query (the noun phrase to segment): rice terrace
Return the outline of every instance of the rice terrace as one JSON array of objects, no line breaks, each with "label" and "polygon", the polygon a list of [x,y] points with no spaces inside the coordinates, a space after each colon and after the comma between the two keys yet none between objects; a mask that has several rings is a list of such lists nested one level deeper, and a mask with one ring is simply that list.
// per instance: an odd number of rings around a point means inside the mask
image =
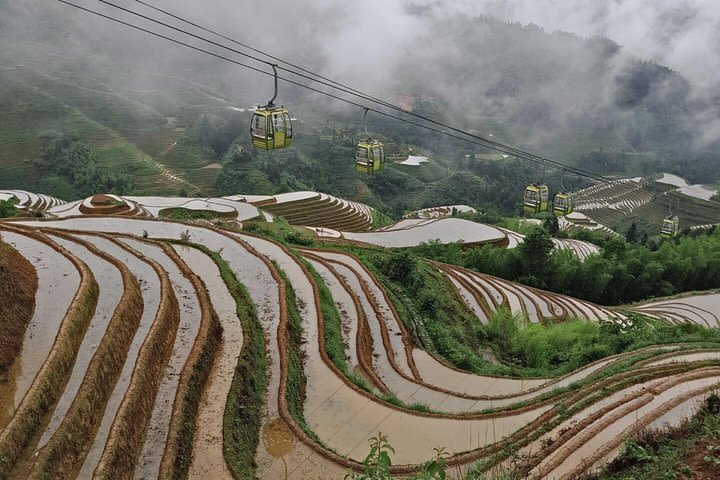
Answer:
[{"label": "rice terrace", "polygon": [[[275,2],[261,5],[213,0],[199,10],[193,3],[146,0],[0,0],[0,479],[455,480],[621,480],[720,479],[720,136],[720,105],[699,73],[671,55],[652,62],[573,23],[552,24],[524,2],[469,6],[461,2]],[[610,14],[550,1],[557,17],[597,19]],[[347,25],[357,18],[370,19],[378,38],[369,38]],[[662,40],[667,48],[682,37],[675,32]],[[660,24],[678,12],[661,7]],[[644,0],[627,0],[648,15]]]}]

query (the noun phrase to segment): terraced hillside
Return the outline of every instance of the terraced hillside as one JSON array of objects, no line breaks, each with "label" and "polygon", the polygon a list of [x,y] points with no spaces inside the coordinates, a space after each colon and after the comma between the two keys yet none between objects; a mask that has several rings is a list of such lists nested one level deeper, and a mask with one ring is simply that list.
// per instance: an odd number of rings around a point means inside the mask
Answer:
[{"label": "terraced hillside", "polygon": [[258,198],[250,201],[263,210],[273,215],[282,216],[291,224],[327,228],[335,230],[354,232],[368,230],[373,222],[373,213],[371,208],[366,205],[315,192],[295,192],[262,198]]},{"label": "terraced hillside", "polygon": [[[23,160],[37,158],[42,148],[41,135],[50,130],[72,133],[93,149],[97,163],[110,172],[131,174],[136,190],[148,194],[168,195],[184,190],[190,195],[212,190],[219,171],[210,152],[183,139],[186,124],[178,124],[175,117],[166,117],[154,107],[166,92],[116,91],[102,80],[80,75],[82,82],[61,68],[56,77],[26,65],[11,66],[0,66],[0,188],[22,188],[54,191],[60,188],[46,179],[34,176],[32,165]],[[197,101],[198,106],[216,105],[219,100],[194,88],[184,86],[181,98],[188,102]],[[163,108],[168,116],[180,110],[181,105]],[[167,79],[167,89],[174,91],[179,87]],[[49,64],[58,59],[48,59]]]},{"label": "terraced hillside", "polygon": [[[677,424],[692,413],[687,406],[720,389],[720,345],[711,342],[659,345],[600,359],[560,377],[535,378],[490,375],[461,370],[417,342],[415,328],[403,312],[407,308],[357,256],[333,247],[292,251],[272,240],[212,226],[123,215],[130,201],[108,196],[77,205],[98,210],[70,218],[0,222],[0,235],[9,248],[32,263],[38,277],[34,313],[15,363],[2,373],[0,385],[0,476],[14,478],[181,478],[342,479],[349,469],[361,470],[370,438],[382,431],[395,447],[392,471],[398,475],[413,473],[440,446],[446,448],[451,474],[506,469],[521,455],[523,473],[540,478],[575,478],[616,456],[627,436],[659,421]],[[699,295],[619,309],[611,309],[439,263],[435,265],[447,280],[447,289],[483,324],[502,306],[535,322],[556,322],[573,317],[614,321],[622,328],[631,309],[668,322],[693,322],[716,328],[719,294]],[[115,207],[124,211],[111,216],[96,215]]]},{"label": "terraced hillside", "polygon": [[684,182],[675,186],[662,178],[649,177],[645,178],[620,179],[592,186],[575,193],[575,210],[579,214],[563,219],[563,228],[575,226],[580,228],[623,230],[633,222],[645,231],[656,232],[671,208],[679,217],[681,229],[720,223],[720,203],[690,196],[682,193]]}]

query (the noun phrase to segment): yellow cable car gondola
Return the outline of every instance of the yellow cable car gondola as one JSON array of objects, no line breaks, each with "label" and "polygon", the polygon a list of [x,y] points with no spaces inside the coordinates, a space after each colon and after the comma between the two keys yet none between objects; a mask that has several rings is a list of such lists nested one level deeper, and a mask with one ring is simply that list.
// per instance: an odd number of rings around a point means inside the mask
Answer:
[{"label": "yellow cable car gondola", "polygon": [[361,173],[370,174],[383,169],[385,161],[383,144],[379,141],[371,138],[367,130],[366,118],[367,118],[368,109],[366,107],[364,115],[364,125],[367,138],[358,142],[355,153],[355,170]]},{"label": "yellow cable car gondola", "polygon": [[672,216],[672,215],[663,219],[661,230],[661,237],[666,238],[672,238],[677,236],[679,232],[679,220],[677,216]]},{"label": "yellow cable car gondola", "polygon": [[276,65],[272,65],[274,73],[274,95],[265,106],[258,106],[251,117],[250,130],[252,142],[255,147],[270,151],[290,146],[292,139],[292,123],[287,109],[283,106],[278,107],[274,105],[274,101],[277,95],[277,72]]},{"label": "yellow cable car gondola", "polygon": [[574,199],[571,193],[566,192],[563,182],[563,178],[565,171],[563,170],[560,181],[561,185],[561,189],[553,198],[553,214],[556,216],[564,216],[573,212],[574,208]]},{"label": "yellow cable car gondola", "polygon": [[545,162],[543,159],[543,164],[542,177],[539,181],[529,185],[525,190],[523,201],[523,210],[527,213],[537,214],[548,210],[549,189],[544,182],[545,174]]},{"label": "yellow cable car gondola", "polygon": [[543,183],[538,182],[530,185],[526,188],[523,201],[523,208],[525,212],[535,214],[547,211],[548,207],[549,190],[547,186]]},{"label": "yellow cable car gondola", "polygon": [[569,214],[573,212],[574,206],[574,201],[572,195],[569,193],[564,193],[560,192],[555,195],[553,199],[553,214],[556,216],[564,216]]}]

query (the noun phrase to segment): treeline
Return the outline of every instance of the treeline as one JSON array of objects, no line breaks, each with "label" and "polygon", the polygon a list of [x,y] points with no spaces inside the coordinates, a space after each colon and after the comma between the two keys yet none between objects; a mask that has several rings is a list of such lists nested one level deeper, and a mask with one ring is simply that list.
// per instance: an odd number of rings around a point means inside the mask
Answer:
[{"label": "treeline", "polygon": [[97,163],[94,151],[86,144],[80,141],[77,136],[55,131],[49,131],[39,134],[44,146],[40,156],[32,161],[38,175],[38,182],[43,186],[42,190],[48,190],[53,192],[61,198],[69,199],[86,197],[99,193],[112,193],[123,195],[131,193],[133,186],[131,178],[128,174],[111,173],[104,170]]},{"label": "treeline", "polygon": [[549,232],[538,227],[527,235],[525,242],[514,249],[504,249],[487,246],[463,248],[458,244],[443,245],[436,243],[423,244],[413,249],[415,255],[458,265],[527,285],[584,299],[605,305],[618,305],[656,297],[668,296],[690,291],[720,288],[720,231],[716,230],[709,234],[683,237],[675,241],[664,241],[656,248],[629,242],[618,236],[605,238],[600,254],[591,256],[583,262],[568,250],[555,250]]}]

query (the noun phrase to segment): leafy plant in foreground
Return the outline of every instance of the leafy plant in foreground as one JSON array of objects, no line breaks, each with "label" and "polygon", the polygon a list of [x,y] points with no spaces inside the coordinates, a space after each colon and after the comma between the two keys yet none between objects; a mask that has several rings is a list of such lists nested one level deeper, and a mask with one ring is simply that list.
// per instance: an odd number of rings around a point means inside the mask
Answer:
[{"label": "leafy plant in foreground", "polygon": [[[390,471],[392,464],[390,453],[395,453],[395,451],[388,441],[388,437],[380,432],[370,439],[369,442],[371,449],[363,463],[363,469],[362,473],[350,472],[345,477],[346,480],[392,480],[393,478]],[[446,460],[449,455],[443,447],[434,448],[435,456],[430,460],[421,466],[421,471],[414,478],[418,480],[445,480],[446,476]]]}]

